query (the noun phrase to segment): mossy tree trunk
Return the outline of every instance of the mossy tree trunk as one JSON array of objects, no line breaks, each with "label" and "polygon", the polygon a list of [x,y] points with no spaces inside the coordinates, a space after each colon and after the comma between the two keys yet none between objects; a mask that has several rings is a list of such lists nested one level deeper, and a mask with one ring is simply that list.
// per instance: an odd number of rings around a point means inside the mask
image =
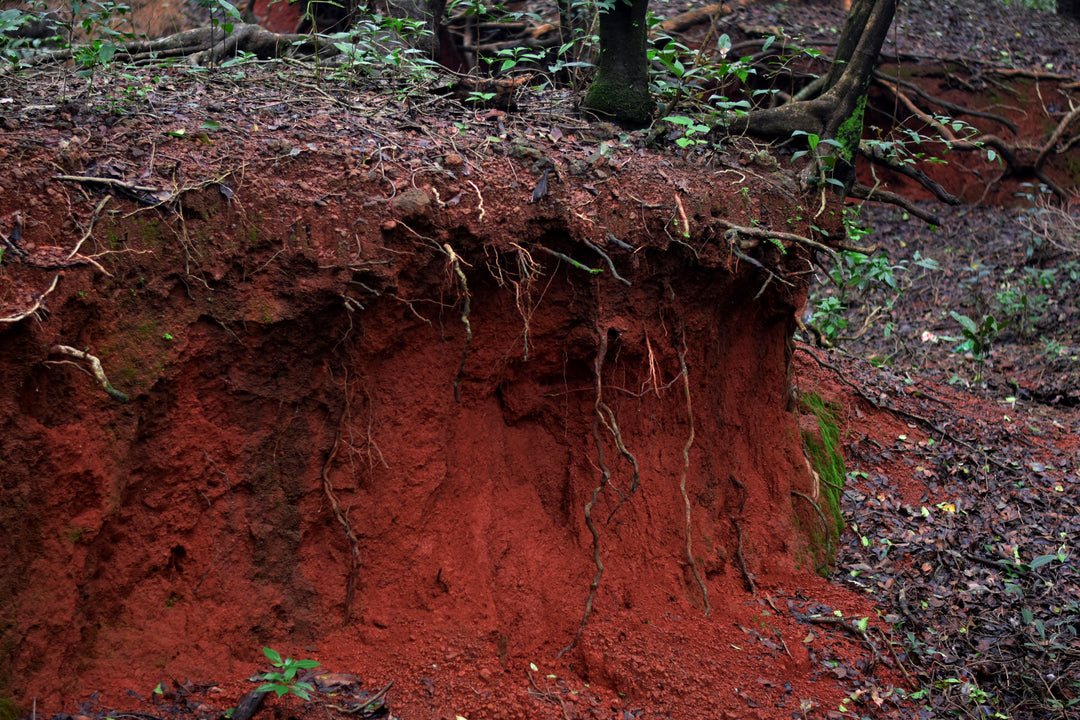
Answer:
[{"label": "mossy tree trunk", "polygon": [[655,106],[648,87],[646,43],[647,33],[647,0],[613,0],[610,6],[601,6],[598,14],[600,49],[597,73],[584,98],[583,109],[598,116],[624,125],[637,126],[646,125],[651,121]]}]

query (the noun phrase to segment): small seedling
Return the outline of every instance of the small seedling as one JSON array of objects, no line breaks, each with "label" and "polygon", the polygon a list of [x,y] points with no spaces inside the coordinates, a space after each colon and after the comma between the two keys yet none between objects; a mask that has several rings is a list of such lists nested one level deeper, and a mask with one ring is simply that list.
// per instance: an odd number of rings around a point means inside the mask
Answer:
[{"label": "small seedling", "polygon": [[255,692],[273,692],[279,697],[291,693],[305,700],[310,699],[309,693],[315,689],[310,683],[296,680],[295,676],[299,670],[318,667],[320,663],[314,660],[294,660],[290,658],[283,659],[277,651],[271,648],[264,647],[263,652],[277,671],[262,674],[260,678],[264,683],[257,688]]}]

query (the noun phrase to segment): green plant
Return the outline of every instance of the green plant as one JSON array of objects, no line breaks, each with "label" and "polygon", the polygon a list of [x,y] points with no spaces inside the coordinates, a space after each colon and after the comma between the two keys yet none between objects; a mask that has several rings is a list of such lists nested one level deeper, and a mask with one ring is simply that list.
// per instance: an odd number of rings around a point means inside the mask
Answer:
[{"label": "green plant", "polygon": [[19,706],[9,697],[0,694],[0,720],[17,720],[21,715]]},{"label": "green plant", "polygon": [[372,76],[393,75],[403,75],[405,79],[415,83],[423,82],[432,76],[434,67],[437,63],[416,47],[431,32],[423,21],[382,15],[378,13],[357,21],[348,31],[332,34],[328,36],[344,57],[336,74],[341,77],[356,73]]},{"label": "green plant", "polygon": [[980,323],[970,318],[950,310],[950,315],[961,327],[962,340],[955,350],[961,353],[970,353],[976,362],[978,367],[976,381],[981,379],[986,360],[989,355],[991,344],[1001,330],[997,321],[992,315],[985,315]]},{"label": "green plant", "polygon": [[320,663],[314,660],[294,660],[288,657],[283,659],[277,651],[268,647],[264,647],[263,652],[276,670],[271,672],[263,673],[259,678],[265,682],[257,688],[255,692],[273,692],[279,697],[291,693],[305,700],[310,699],[309,693],[315,689],[310,683],[297,680],[296,675],[299,670],[318,667]]},{"label": "green plant", "polygon": [[826,404],[820,396],[813,392],[803,394],[800,400],[802,408],[814,416],[818,426],[818,433],[804,431],[802,436],[807,455],[819,482],[820,509],[824,526],[821,534],[813,538],[816,544],[823,546],[825,553],[825,562],[820,570],[825,571],[832,560],[837,543],[844,528],[841,501],[846,473],[844,460],[840,450],[840,433],[835,409]]},{"label": "green plant", "polygon": [[698,123],[694,119],[683,116],[668,116],[663,119],[669,123],[683,128],[682,136],[675,139],[675,143],[681,148],[685,149],[689,147],[708,144],[708,141],[703,137],[694,137],[707,134],[710,130],[709,126]]}]

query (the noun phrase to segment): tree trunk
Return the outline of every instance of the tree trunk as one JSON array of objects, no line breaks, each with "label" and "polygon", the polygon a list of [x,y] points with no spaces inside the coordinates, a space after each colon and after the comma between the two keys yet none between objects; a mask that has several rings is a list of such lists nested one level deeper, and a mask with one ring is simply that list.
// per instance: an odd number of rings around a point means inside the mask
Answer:
[{"label": "tree trunk", "polygon": [[647,0],[614,0],[614,6],[599,12],[599,28],[600,52],[597,73],[584,98],[583,109],[605,119],[632,126],[646,125],[651,121],[655,108],[648,86],[646,45],[647,27],[646,20]]},{"label": "tree trunk", "polygon": [[1080,20],[1080,0],[1057,0],[1057,14]]},{"label": "tree trunk", "polygon": [[787,138],[797,131],[816,135],[822,140],[836,140],[840,145],[831,162],[831,176],[841,181],[845,194],[854,178],[853,165],[855,152],[861,138],[867,89],[881,49],[893,20],[897,4],[896,0],[854,0],[838,45],[837,54],[823,87],[823,93],[815,98],[751,112],[743,118],[735,118],[729,126],[731,132],[770,138]]}]

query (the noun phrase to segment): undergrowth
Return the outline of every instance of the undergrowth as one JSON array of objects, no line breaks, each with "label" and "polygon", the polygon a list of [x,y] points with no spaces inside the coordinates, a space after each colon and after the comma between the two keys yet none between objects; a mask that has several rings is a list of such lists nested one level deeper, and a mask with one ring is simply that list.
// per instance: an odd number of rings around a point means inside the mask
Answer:
[{"label": "undergrowth", "polygon": [[810,392],[802,395],[800,402],[803,411],[813,415],[817,422],[818,432],[804,431],[802,435],[805,450],[818,480],[817,509],[821,516],[822,528],[820,532],[811,532],[811,539],[815,546],[824,550],[825,560],[818,572],[826,571],[834,559],[840,535],[845,528],[841,508],[841,499],[846,470],[843,457],[839,450],[840,434],[835,409],[829,406],[818,394]]}]

